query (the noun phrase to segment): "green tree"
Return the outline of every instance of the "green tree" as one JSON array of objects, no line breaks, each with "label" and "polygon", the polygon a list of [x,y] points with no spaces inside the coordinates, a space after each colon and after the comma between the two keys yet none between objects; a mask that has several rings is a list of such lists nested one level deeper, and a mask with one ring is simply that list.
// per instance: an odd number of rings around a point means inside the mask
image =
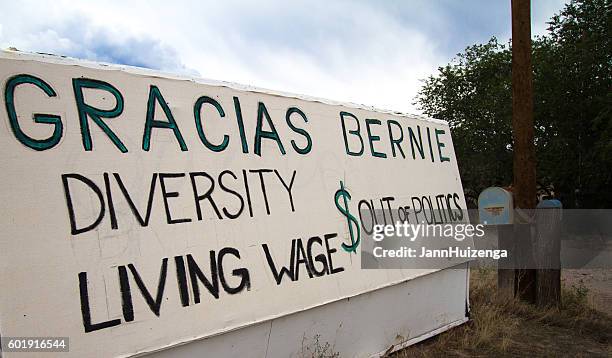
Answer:
[{"label": "green tree", "polygon": [[[543,188],[553,188],[566,207],[612,207],[612,5],[610,0],[579,1],[572,1],[550,20],[547,34],[533,40],[535,142],[538,161],[538,183]],[[440,68],[437,74],[426,79],[416,98],[416,103],[425,114],[447,120],[452,129],[459,166],[467,196],[473,198],[486,186],[508,186],[512,180],[511,90],[511,44],[501,44],[493,37],[488,43],[470,46],[450,63]]]}]

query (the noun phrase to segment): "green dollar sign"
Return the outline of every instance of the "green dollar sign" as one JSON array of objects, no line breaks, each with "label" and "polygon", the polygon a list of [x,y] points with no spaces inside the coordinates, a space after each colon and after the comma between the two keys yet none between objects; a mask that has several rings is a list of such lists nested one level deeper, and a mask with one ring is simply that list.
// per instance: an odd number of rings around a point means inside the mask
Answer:
[{"label": "green dollar sign", "polygon": [[[350,193],[344,189],[343,183],[344,182],[340,181],[340,189],[336,191],[335,196],[335,204],[337,208],[347,219],[347,223],[351,240],[351,244],[349,245],[342,243],[342,247],[345,251],[350,252],[355,252],[360,242],[360,235],[359,224],[356,218],[351,214],[348,206],[348,202],[351,198]],[[354,224],[357,233],[357,237],[355,240],[355,233],[353,227]],[[344,206],[341,205],[339,200],[342,196]]]}]

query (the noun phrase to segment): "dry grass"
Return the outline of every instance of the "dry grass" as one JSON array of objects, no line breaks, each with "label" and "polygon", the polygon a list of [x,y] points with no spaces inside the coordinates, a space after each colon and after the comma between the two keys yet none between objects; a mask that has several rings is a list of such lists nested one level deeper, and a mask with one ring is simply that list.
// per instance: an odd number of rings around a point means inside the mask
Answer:
[{"label": "dry grass", "polygon": [[592,309],[589,304],[588,293],[584,287],[563,287],[561,308],[542,309],[516,300],[503,300],[497,295],[496,284],[496,271],[488,269],[474,269],[471,276],[470,298],[472,309],[470,322],[416,345],[394,354],[394,357],[430,357],[451,356],[508,357],[523,356],[550,357],[569,356],[573,357],[592,356],[612,357],[612,319],[604,314]]}]

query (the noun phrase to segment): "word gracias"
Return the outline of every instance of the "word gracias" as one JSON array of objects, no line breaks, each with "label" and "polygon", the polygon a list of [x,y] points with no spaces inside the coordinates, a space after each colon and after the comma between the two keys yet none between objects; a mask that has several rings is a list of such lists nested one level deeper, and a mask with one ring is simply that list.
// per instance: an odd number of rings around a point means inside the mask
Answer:
[{"label": "word gracias", "polygon": [[[368,118],[363,122],[351,113],[343,111],[339,113],[346,154],[353,156],[362,156],[368,147],[370,156],[380,158],[397,157],[406,158],[410,148],[413,159],[428,159],[432,161],[447,162],[451,160],[442,152],[446,146],[441,137],[446,133],[444,129],[425,127],[424,131],[418,124],[415,128],[401,125],[398,121],[391,119],[384,121]],[[85,151],[92,151],[93,145],[90,130],[90,121],[99,127],[113,144],[123,153],[127,153],[128,149],[118,134],[109,127],[105,120],[119,117],[123,112],[125,104],[123,94],[110,83],[94,79],[82,78],[72,78],[72,84],[79,121],[82,143]],[[49,97],[58,97],[56,91],[41,78],[27,74],[20,74],[9,79],[6,84],[4,96],[6,109],[12,131],[17,140],[27,147],[40,151],[51,149],[59,144],[64,132],[64,124],[60,115],[35,113],[33,119],[35,123],[53,126],[53,133],[47,138],[41,139],[33,138],[23,131],[19,122],[15,104],[15,93],[18,86],[25,85],[32,85],[39,88]],[[153,129],[162,130],[171,130],[181,151],[189,151],[183,135],[159,87],[150,84],[146,111],[146,115],[142,140],[142,149],[148,152],[151,146],[151,137]],[[207,137],[202,112],[204,106],[212,106],[221,120],[226,117],[226,109],[216,100],[207,96],[200,96],[193,105],[193,117],[196,130],[201,143],[213,152],[221,152],[227,149],[231,142],[230,134],[224,134],[221,140],[213,141]],[[262,140],[274,141],[282,155],[288,153],[265,104],[260,101],[257,106],[257,112],[253,145],[253,153],[262,156]],[[307,115],[298,107],[289,107],[285,113],[285,125],[295,134],[301,138],[297,141],[291,138],[290,145],[297,154],[306,155],[312,151],[313,139],[307,130],[295,124],[301,122],[308,124]],[[246,136],[245,125],[240,99],[234,95],[234,117],[240,138],[240,146],[243,153],[249,153],[249,141]],[[115,101],[113,109],[98,108],[85,101],[87,90],[103,91],[111,95]],[[156,111],[157,104],[163,110],[166,120],[157,120]],[[384,133],[388,150],[381,149],[381,137]],[[364,137],[368,143],[366,147]]]}]

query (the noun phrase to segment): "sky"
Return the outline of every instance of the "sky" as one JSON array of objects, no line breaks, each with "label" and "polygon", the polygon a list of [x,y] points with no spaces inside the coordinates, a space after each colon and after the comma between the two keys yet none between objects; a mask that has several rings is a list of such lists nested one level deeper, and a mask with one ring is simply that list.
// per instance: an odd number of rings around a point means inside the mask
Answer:
[{"label": "sky", "polygon": [[[232,82],[275,90],[411,113],[420,113],[413,101],[423,81],[469,45],[485,42],[493,35],[505,43],[510,37],[510,0],[472,0],[290,1],[186,1],[182,0],[164,1],[89,0],[73,1],[56,0],[50,1],[0,0],[0,49],[13,47],[23,51],[49,53],[91,60],[150,68],[185,75]],[[566,0],[532,0],[532,34],[544,35],[549,18],[561,9]]]}]

